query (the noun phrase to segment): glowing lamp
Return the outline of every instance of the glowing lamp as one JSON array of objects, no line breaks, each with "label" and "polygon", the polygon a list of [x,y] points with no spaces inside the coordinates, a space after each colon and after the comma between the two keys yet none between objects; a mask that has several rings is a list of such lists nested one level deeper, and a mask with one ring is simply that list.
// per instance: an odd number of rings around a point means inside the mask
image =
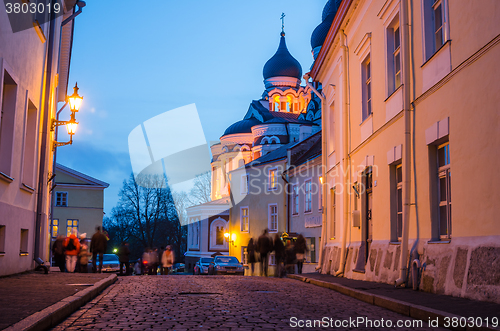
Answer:
[{"label": "glowing lamp", "polygon": [[118,252],[118,249],[114,248],[116,249],[113,249],[113,252],[116,253]]},{"label": "glowing lamp", "polygon": [[71,121],[66,124],[68,135],[71,135],[75,134],[78,124],[77,122]]},{"label": "glowing lamp", "polygon": [[320,183],[323,184],[323,178],[321,175],[319,178]]},{"label": "glowing lamp", "polygon": [[230,235],[227,231],[225,234],[224,232],[224,236],[227,240],[228,239]]},{"label": "glowing lamp", "polygon": [[232,242],[236,241],[236,235],[234,232],[231,236],[231,240]]},{"label": "glowing lamp", "polygon": [[72,95],[68,97],[68,101],[70,105],[70,108],[72,112],[78,112],[81,106],[83,99],[83,97],[79,96],[78,93],[79,88],[78,87],[76,82],[74,89],[74,93]]}]

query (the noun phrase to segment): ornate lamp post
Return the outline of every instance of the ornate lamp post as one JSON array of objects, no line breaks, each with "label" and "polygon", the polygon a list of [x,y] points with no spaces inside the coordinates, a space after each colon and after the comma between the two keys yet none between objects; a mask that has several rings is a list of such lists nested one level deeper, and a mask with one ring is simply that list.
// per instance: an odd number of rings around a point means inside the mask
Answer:
[{"label": "ornate lamp post", "polygon": [[70,141],[66,142],[62,142],[54,141],[53,149],[58,148],[56,147],[72,144],[72,138],[76,131],[79,122],[76,122],[75,115],[79,110],[81,106],[83,99],[84,98],[77,94],[79,89],[76,82],[74,89],[74,93],[68,97],[68,102],[70,106],[71,116],[69,121],[60,121],[56,119],[52,119],[51,131],[54,131],[55,127],[63,125],[66,125],[68,134],[70,137]]}]

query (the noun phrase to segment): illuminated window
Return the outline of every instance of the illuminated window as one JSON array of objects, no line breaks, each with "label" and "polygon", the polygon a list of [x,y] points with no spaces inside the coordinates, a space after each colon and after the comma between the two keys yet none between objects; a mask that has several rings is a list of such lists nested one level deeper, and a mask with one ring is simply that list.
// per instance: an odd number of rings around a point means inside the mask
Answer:
[{"label": "illuminated window", "polygon": [[56,206],[59,207],[67,207],[67,197],[68,193],[66,192],[56,192]]},{"label": "illuminated window", "polygon": [[292,214],[297,215],[299,212],[299,188],[297,184],[295,185],[293,185],[292,194],[293,194],[292,199]]},{"label": "illuminated window", "polygon": [[241,207],[240,211],[240,215],[241,219],[240,222],[241,232],[248,232],[249,230],[249,208],[247,207]]},{"label": "illuminated window", "polygon": [[268,181],[269,185],[268,186],[268,190],[273,190],[277,189],[277,168],[272,168],[274,169],[269,169],[268,174]]},{"label": "illuminated window", "polygon": [[58,235],[59,220],[57,219],[53,219],[52,222],[52,237],[57,237]]},{"label": "illuminated window", "polygon": [[67,222],[67,236],[71,235],[74,231],[78,232],[79,226],[79,220],[72,220],[68,219]]}]

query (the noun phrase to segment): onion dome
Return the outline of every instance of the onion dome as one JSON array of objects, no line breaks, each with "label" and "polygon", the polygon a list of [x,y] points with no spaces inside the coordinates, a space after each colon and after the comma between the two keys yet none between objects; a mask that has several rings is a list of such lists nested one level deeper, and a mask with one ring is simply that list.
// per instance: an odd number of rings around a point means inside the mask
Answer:
[{"label": "onion dome", "polygon": [[302,76],[302,69],[300,64],[290,53],[287,48],[285,40],[285,36],[284,32],[282,32],[279,46],[277,51],[274,56],[269,59],[264,66],[263,71],[263,75],[265,80],[274,77],[290,77],[295,78],[300,80]]},{"label": "onion dome", "polygon": [[311,46],[314,53],[315,59],[319,51],[317,48],[322,46],[325,40],[330,28],[336,13],[340,5],[341,0],[329,0],[325,6],[322,13],[322,23],[317,26],[313,32],[311,36]]},{"label": "onion dome", "polygon": [[253,126],[261,124],[261,122],[253,117],[251,118],[242,120],[235,123],[228,127],[225,131],[223,135],[224,136],[232,134],[249,133],[253,132],[250,130]]}]

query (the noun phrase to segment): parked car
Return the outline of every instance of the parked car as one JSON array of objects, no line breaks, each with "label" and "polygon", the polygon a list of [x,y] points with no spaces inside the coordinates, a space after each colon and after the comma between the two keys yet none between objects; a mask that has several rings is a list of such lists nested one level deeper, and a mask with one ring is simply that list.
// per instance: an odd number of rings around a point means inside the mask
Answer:
[{"label": "parked car", "polygon": [[173,271],[179,273],[181,273],[185,271],[185,264],[183,263],[175,263],[172,268]]},{"label": "parked car", "polygon": [[[119,272],[120,264],[118,256],[115,254],[103,254],[103,261],[102,272]],[[99,261],[98,256],[97,258],[97,264]]]},{"label": "parked car", "polygon": [[212,263],[214,259],[212,258],[200,258],[196,263],[193,269],[193,274],[195,275],[208,274],[209,268],[210,263]]},{"label": "parked car", "polygon": [[244,269],[243,264],[241,264],[237,258],[233,256],[218,256],[214,258],[214,260],[209,266],[208,273],[212,275],[221,274],[233,274],[244,275]]}]

